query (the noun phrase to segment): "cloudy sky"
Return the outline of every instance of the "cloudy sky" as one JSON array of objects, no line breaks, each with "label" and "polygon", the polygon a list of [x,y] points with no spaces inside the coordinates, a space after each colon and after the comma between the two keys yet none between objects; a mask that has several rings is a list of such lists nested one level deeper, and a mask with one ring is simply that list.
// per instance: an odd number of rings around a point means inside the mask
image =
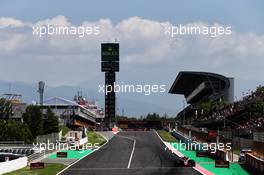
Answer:
[{"label": "cloudy sky", "polygon": [[[30,0],[2,0],[0,6],[0,80],[19,81],[32,83],[42,79],[52,86],[67,85],[78,85],[88,82],[92,84],[95,79],[104,78],[100,70],[100,43],[116,41],[120,42],[120,57],[121,71],[118,75],[118,80],[130,83],[140,83],[144,82],[165,84],[170,85],[174,80],[178,72],[183,70],[202,71],[210,71],[233,77],[237,80],[236,95],[238,96],[243,92],[260,84],[264,84],[264,34],[264,15],[263,11],[264,1],[245,0],[241,1],[237,0],[231,1],[227,0],[215,1],[208,0],[200,1],[180,1],[170,0],[144,1],[140,0],[128,1],[119,0],[113,1],[73,1],[69,2],[48,0],[44,1]],[[81,38],[67,37],[48,37],[40,38],[32,35],[32,26],[39,24],[49,24],[47,23],[69,26],[100,26],[100,35]],[[164,33],[164,25],[171,26],[181,25],[194,26],[231,26],[232,34],[213,38],[199,35],[168,37]]]}]

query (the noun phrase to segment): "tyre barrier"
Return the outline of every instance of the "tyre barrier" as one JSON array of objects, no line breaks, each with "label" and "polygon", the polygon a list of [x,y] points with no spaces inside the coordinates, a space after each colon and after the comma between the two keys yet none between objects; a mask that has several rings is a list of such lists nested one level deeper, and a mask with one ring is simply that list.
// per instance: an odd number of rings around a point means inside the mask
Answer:
[{"label": "tyre barrier", "polygon": [[33,154],[34,152],[35,151],[31,148],[11,148],[13,149],[7,148],[1,148],[0,150],[0,154],[3,153],[8,153],[22,155],[29,156]]}]

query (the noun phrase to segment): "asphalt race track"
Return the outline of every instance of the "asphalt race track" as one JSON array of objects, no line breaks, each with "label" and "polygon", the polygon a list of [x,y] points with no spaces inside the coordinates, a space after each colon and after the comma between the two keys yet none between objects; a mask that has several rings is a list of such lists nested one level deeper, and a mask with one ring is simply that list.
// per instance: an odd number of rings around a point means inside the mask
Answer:
[{"label": "asphalt race track", "polygon": [[69,168],[65,171],[60,174],[65,175],[124,175],[128,174],[135,175],[146,175],[144,174],[158,175],[162,174],[167,175],[174,175],[185,174],[183,175],[200,174],[193,169],[188,167],[174,167],[174,162],[177,157],[168,151],[165,150],[165,147],[158,137],[155,132],[151,131],[129,131],[125,132],[120,132],[105,145],[99,150],[84,158]]}]

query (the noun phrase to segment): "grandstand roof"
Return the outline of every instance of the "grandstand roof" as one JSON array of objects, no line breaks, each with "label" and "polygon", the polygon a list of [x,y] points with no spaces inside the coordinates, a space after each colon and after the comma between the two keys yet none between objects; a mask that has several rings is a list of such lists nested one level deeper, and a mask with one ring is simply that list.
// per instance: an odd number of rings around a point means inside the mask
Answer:
[{"label": "grandstand roof", "polygon": [[80,105],[73,101],[68,100],[63,98],[58,97],[54,97],[49,99],[48,99],[43,102],[43,106],[51,106],[49,105],[56,106],[80,106]]},{"label": "grandstand roof", "polygon": [[43,108],[50,107],[61,107],[59,108],[67,109],[69,107],[73,107],[78,108],[80,109],[78,115],[79,115],[84,118],[88,119],[94,122],[95,122],[95,118],[102,118],[105,116],[99,114],[95,111],[91,109],[86,108],[86,107],[81,105],[74,101],[69,100],[59,97],[53,97],[44,101],[42,106]]},{"label": "grandstand roof", "polygon": [[229,79],[226,77],[218,74],[206,72],[181,71],[177,76],[174,82],[169,91],[169,93],[176,94],[180,94],[184,95],[188,103],[195,103],[200,101],[205,98],[212,98],[217,96],[223,89],[228,88],[229,88],[230,84]]}]

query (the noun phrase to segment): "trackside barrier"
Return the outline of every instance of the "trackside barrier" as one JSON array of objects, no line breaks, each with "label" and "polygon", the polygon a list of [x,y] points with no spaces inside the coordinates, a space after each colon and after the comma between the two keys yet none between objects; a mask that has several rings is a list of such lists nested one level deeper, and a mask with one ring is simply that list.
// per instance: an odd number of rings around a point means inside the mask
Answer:
[{"label": "trackside barrier", "polygon": [[216,157],[221,160],[226,160],[226,152],[221,150],[216,150]]},{"label": "trackside barrier", "polygon": [[256,157],[252,154],[251,153],[247,153],[246,156],[246,164],[250,166],[250,167],[263,173],[264,173],[264,160]]},{"label": "trackside barrier", "polygon": [[0,174],[2,174],[10,172],[23,168],[27,166],[27,161],[28,161],[27,157],[21,157],[10,161],[2,162],[0,164]]},{"label": "trackside barrier", "polygon": [[[185,157],[185,155],[183,154],[178,150],[173,147],[169,142],[165,142],[161,139],[159,135],[158,135],[159,137],[166,146],[167,148],[172,149],[170,150],[174,152],[172,153],[174,153],[179,157]],[[195,167],[193,167],[194,169],[204,175],[215,175],[209,171],[201,166],[197,163],[195,163]],[[179,137],[181,135],[183,137],[181,134],[175,132],[175,131],[171,134],[173,135],[173,133],[176,134],[178,134]],[[175,135],[173,136],[177,138]]]},{"label": "trackside barrier", "polygon": [[[184,142],[183,143],[191,145],[193,143],[194,143],[190,138],[188,138],[176,131],[173,131],[172,134],[174,137],[180,140],[182,141],[180,142]],[[201,146],[196,146],[198,147],[196,148],[203,148],[201,147],[203,146],[198,143],[196,144]],[[193,144],[192,147],[193,150],[195,150],[195,145]]]},{"label": "trackside barrier", "polygon": [[[186,137],[182,134],[176,131],[173,131],[172,134],[174,137],[182,141],[183,143],[191,145],[191,143],[194,143],[192,140]],[[227,152],[225,151],[219,150],[217,149],[215,154],[211,154],[212,156],[216,156],[218,159],[223,160],[227,160]],[[193,144],[192,149],[196,151],[203,151],[205,150],[199,150],[200,147],[201,149],[202,147],[201,143],[197,143],[197,142],[195,143],[201,146],[198,146],[195,148],[194,144]],[[198,148],[197,150],[195,149],[197,148]]]},{"label": "trackside barrier", "polygon": [[88,138],[86,137],[79,140],[79,145],[83,145],[88,142]]},{"label": "trackside barrier", "polygon": [[184,143],[191,143],[191,140],[190,139],[175,131],[173,131],[172,134],[173,136],[180,140]]},{"label": "trackside barrier", "polygon": [[54,152],[54,150],[41,150],[43,151],[39,152],[33,154],[29,156],[28,157],[28,162],[32,162],[40,158],[41,157],[45,156],[47,154]]}]

